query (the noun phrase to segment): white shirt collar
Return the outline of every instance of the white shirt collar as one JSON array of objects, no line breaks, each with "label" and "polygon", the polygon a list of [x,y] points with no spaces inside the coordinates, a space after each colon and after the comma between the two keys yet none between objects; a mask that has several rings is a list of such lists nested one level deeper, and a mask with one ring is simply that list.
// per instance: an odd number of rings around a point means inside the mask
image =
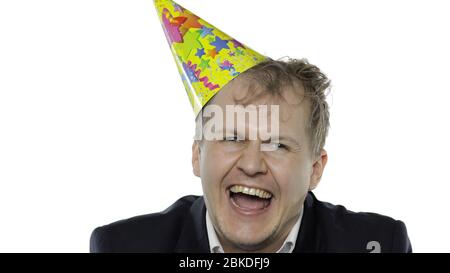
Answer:
[{"label": "white shirt collar", "polygon": [[[297,222],[294,225],[291,230],[281,247],[276,253],[291,253],[295,247],[296,242],[299,231],[302,218],[303,214],[303,205]],[[209,243],[210,251],[212,253],[224,253],[223,247],[221,245],[216,233],[209,215],[208,211],[206,211],[206,226]]]}]

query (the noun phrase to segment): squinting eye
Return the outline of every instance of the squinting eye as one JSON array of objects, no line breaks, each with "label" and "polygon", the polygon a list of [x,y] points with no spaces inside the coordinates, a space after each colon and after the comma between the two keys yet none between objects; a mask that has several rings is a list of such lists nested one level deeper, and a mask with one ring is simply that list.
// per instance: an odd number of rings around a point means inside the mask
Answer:
[{"label": "squinting eye", "polygon": [[277,150],[279,149],[288,150],[288,147],[285,145],[281,143],[272,143],[272,144]]},{"label": "squinting eye", "polygon": [[289,150],[287,146],[283,144],[274,142],[270,142],[272,143],[262,143],[261,148],[264,151],[270,152],[277,151],[287,151]]},{"label": "squinting eye", "polygon": [[283,149],[287,149],[287,146],[283,144],[279,143],[274,143],[277,147],[278,148]]},{"label": "squinting eye", "polygon": [[239,141],[237,136],[229,136],[225,137],[224,141],[234,142]]}]

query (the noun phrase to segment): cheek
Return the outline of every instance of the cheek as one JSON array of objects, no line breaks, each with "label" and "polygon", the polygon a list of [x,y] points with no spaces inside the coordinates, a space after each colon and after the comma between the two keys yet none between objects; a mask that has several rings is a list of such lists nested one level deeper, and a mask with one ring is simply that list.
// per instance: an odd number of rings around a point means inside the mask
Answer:
[{"label": "cheek", "polygon": [[305,162],[298,160],[286,161],[288,160],[276,163],[276,165],[271,168],[274,178],[277,182],[282,196],[285,202],[295,202],[308,191],[310,182],[311,169]]},{"label": "cheek", "polygon": [[309,179],[305,176],[298,174],[294,175],[287,175],[282,178],[282,182],[280,182],[281,194],[285,202],[291,203],[292,202],[297,202],[301,197],[305,195],[309,188]]},{"label": "cheek", "polygon": [[220,187],[216,187],[223,181],[223,179],[226,175],[233,167],[236,161],[235,156],[231,153],[226,153],[219,145],[211,143],[212,144],[205,145],[204,149],[201,154],[200,161],[200,174],[202,182],[206,188],[211,187],[215,189],[220,189]]}]

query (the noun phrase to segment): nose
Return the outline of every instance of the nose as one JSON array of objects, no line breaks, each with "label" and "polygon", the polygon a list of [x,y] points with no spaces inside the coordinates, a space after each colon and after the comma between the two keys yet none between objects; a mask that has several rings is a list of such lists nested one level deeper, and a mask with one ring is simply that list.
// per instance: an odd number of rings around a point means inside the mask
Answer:
[{"label": "nose", "polygon": [[237,168],[244,172],[247,176],[254,176],[260,174],[267,174],[267,166],[265,160],[264,162],[263,153],[260,148],[260,141],[249,141],[248,145],[243,150],[241,155],[237,163]]}]

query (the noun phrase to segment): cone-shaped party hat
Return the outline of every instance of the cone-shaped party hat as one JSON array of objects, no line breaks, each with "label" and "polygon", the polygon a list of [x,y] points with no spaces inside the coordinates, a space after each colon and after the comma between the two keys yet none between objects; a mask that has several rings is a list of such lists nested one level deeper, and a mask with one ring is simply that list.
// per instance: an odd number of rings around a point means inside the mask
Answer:
[{"label": "cone-shaped party hat", "polygon": [[195,115],[197,115],[204,105],[229,82],[248,69],[265,60],[266,57],[256,52],[218,29],[173,1],[169,0],[154,0],[158,15],[160,19],[167,39],[180,73]]}]

